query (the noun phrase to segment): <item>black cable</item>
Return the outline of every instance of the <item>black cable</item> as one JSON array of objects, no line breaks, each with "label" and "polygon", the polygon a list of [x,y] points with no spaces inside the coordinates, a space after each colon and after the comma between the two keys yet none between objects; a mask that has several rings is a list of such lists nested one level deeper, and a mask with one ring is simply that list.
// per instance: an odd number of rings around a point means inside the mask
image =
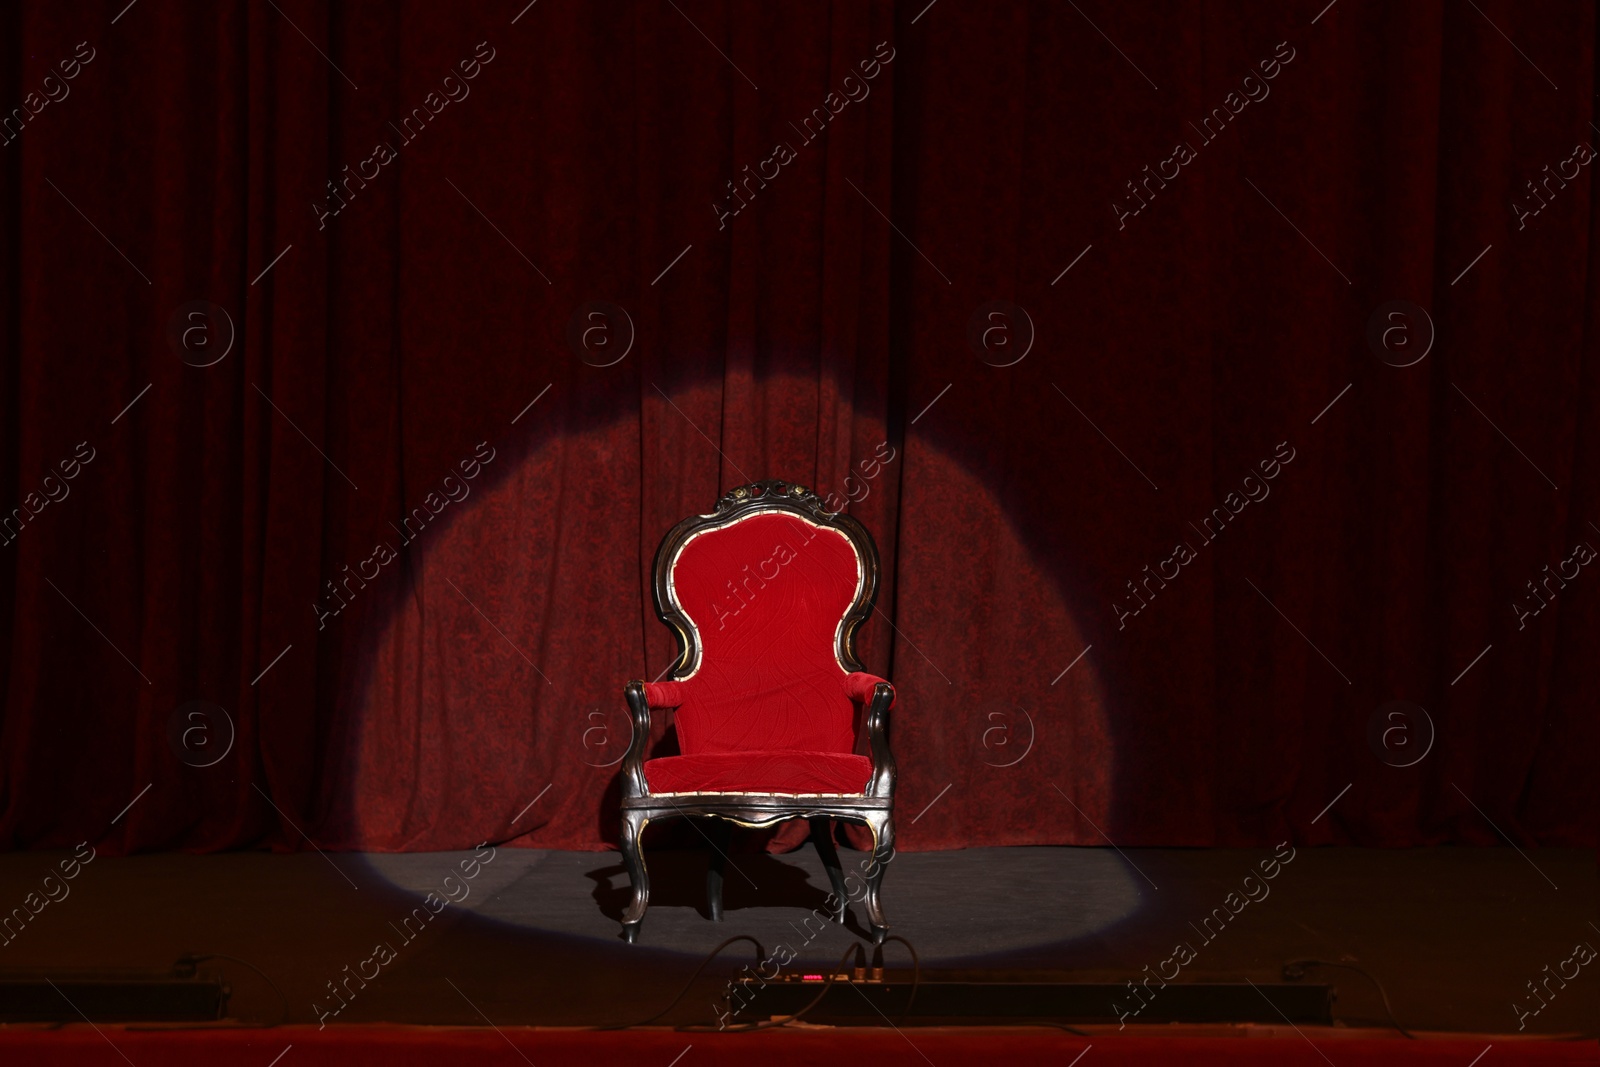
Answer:
[{"label": "black cable", "polygon": [[[676,1027],[679,1032],[750,1032],[780,1028],[802,1020],[804,1016],[817,1007],[844,971],[846,963],[854,954],[857,969],[865,969],[866,955],[863,944],[854,943],[847,947],[814,997],[791,1015],[754,1022],[731,1025],[689,1024]],[[679,992],[668,1005],[648,1018],[634,1023],[592,1028],[597,1031],[614,1031],[649,1025],[668,1013],[681,1002],[712,960],[730,945],[740,941],[748,941],[756,947],[758,969],[767,959],[761,942],[748,935],[737,935],[722,942],[704,958]],[[875,956],[881,959],[881,947],[891,942],[898,942],[905,946],[913,961],[912,989],[904,1009],[897,1016],[902,1022],[913,1006],[920,987],[920,958],[913,944],[900,935],[891,935],[875,948]],[[1078,1036],[1092,1036],[1065,1023],[1044,1019],[1015,1020],[1011,1025],[1053,1027]]]},{"label": "black cable", "polygon": [[881,960],[881,946],[891,942],[899,942],[905,945],[913,960],[913,975],[912,988],[906,1006],[900,1014],[902,1022],[913,1006],[920,984],[920,960],[914,946],[906,939],[898,935],[889,935],[875,949],[875,967]]},{"label": "black cable", "polygon": [[[677,1029],[694,1032],[720,1030],[729,1032],[761,1030],[782,1027],[797,1021],[818,1005],[841,971],[845,961],[852,953],[856,954],[858,967],[864,960],[865,952],[860,944],[848,948],[815,997],[791,1016],[754,1023],[720,1028],[707,1027],[681,1027]],[[920,984],[920,959],[912,943],[899,935],[891,935],[874,948],[874,967],[881,961],[881,946],[893,941],[899,942],[906,947],[913,960],[912,990],[905,1006],[897,1017],[903,1023],[914,1004]],[[1066,1023],[1045,1019],[1009,1020],[996,1025],[1044,1026],[1057,1028],[1077,1036],[1093,1036]]]},{"label": "black cable", "polygon": [[1304,968],[1310,966],[1321,966],[1347,969],[1362,975],[1377,989],[1382,1000],[1390,1025],[1407,1038],[1415,1040],[1416,1036],[1398,1022],[1384,986],[1373,974],[1358,966],[1347,963],[1314,959],[1300,959],[1284,962],[1282,969],[1283,977],[1287,980],[1294,980],[1304,976]]},{"label": "black cable", "polygon": [[854,953],[859,967],[864,967],[866,959],[864,948],[858,942],[848,947],[835,967],[830,971],[822,988],[813,999],[792,1015],[758,1022],[728,1026],[679,1026],[678,1030],[686,1032],[748,1032],[783,1027],[799,1020],[820,1002],[836,980],[847,959]]},{"label": "black cable", "polygon": [[746,941],[754,945],[756,952],[757,967],[763,962],[766,956],[764,948],[758,940],[748,935],[737,935],[727,939],[714,948],[702,961],[674,999],[664,1008],[642,1021],[610,1026],[594,1027],[595,1031],[614,1031],[649,1025],[669,1012],[680,1002],[710,963],[727,947],[741,941]]}]

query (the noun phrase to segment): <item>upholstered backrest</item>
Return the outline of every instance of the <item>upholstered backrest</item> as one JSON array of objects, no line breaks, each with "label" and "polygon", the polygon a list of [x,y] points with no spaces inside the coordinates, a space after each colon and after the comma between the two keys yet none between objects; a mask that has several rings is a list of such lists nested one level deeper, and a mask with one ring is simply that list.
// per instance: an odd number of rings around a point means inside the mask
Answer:
[{"label": "upholstered backrest", "polygon": [[862,598],[876,588],[869,538],[853,539],[822,514],[810,517],[788,509],[755,507],[738,511],[728,522],[704,524],[663,545],[657,596],[665,592],[663,615],[685,632],[689,655],[673,676],[684,681],[687,695],[676,717],[679,745],[684,754],[766,750],[848,752],[855,748],[854,705],[842,689],[845,675],[856,668],[850,635],[865,609]]}]

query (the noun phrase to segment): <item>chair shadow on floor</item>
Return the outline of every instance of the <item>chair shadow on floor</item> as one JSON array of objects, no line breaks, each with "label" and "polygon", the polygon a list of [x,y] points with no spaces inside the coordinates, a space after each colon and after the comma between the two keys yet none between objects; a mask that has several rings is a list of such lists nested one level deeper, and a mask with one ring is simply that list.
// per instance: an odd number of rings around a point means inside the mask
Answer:
[{"label": "chair shadow on floor", "polygon": [[[780,856],[766,853],[733,851],[729,855],[724,874],[724,910],[790,908],[807,910],[827,919],[832,893],[823,874],[821,886],[813,882],[811,873]],[[721,925],[710,922],[705,886],[710,854],[708,847],[699,849],[651,849],[646,854],[650,875],[650,900],[652,908],[692,907],[711,929],[729,929],[729,935],[737,933],[731,913]],[[602,915],[619,923],[633,892],[623,863],[616,862],[585,872],[595,885],[592,895]],[[852,901],[843,928],[870,943],[871,933],[856,914],[858,902]]]}]

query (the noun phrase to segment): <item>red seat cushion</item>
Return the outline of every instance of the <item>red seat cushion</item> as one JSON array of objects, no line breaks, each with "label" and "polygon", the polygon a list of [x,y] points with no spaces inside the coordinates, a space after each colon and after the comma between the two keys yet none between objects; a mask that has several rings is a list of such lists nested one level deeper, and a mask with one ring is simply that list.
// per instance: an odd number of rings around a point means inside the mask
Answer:
[{"label": "red seat cushion", "polygon": [[792,751],[753,751],[738,753],[713,753],[659,758],[646,761],[643,767],[650,792],[863,793],[872,769],[868,757],[847,753]]}]

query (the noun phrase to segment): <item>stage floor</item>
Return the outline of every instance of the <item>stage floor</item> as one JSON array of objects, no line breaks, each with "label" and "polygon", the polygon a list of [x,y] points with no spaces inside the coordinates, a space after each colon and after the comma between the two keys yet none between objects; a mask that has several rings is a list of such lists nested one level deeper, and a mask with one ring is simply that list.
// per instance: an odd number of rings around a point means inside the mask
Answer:
[{"label": "stage floor", "polygon": [[[650,1016],[675,996],[699,962],[720,941],[735,934],[752,934],[771,950],[782,942],[796,950],[797,961],[836,963],[845,946],[859,939],[860,905],[853,907],[852,930],[811,921],[824,904],[828,880],[810,846],[794,854],[735,853],[727,873],[727,922],[713,925],[702,917],[704,852],[657,849],[650,853],[652,903],[637,946],[619,940],[615,918],[628,894],[618,854],[501,849],[473,868],[473,852],[404,855],[231,853],[96,858],[0,949],[0,968],[7,972],[165,970],[183,953],[226,953],[261,968],[287,999],[287,1022],[391,1023],[481,1026],[623,1024]],[[1195,951],[1176,981],[1281,982],[1283,963],[1307,957],[1359,966],[1384,984],[1395,1015],[1406,1028],[1460,1033],[1517,1034],[1520,1004],[1524,1011],[1539,1007],[1529,989],[1586,943],[1600,946],[1593,853],[1583,851],[1298,849],[1269,882],[1259,872],[1270,850],[1002,848],[897,855],[884,880],[885,905],[894,932],[916,945],[924,972],[1116,983],[1142,978],[1186,942]],[[1563,987],[1548,986],[1541,1011],[1525,1016],[1522,1035],[1593,1034],[1600,1005],[1600,977],[1589,965]],[[1306,978],[1337,986],[1336,1018],[1347,1028],[1385,1025],[1382,999],[1364,975],[1343,969],[1315,969]],[[748,945],[728,949],[666,1021],[682,1023],[714,1021],[711,1002],[742,963],[754,962]],[[0,856],[0,903],[8,910],[38,890],[62,854],[26,853]],[[232,1016],[273,1021],[281,1014],[276,993],[252,971],[226,959],[204,965],[224,971],[233,989]],[[427,893],[460,896],[426,923],[403,924]],[[354,971],[378,974],[359,986],[343,1005],[328,991]],[[908,963],[899,945],[888,946],[890,966]],[[392,948],[392,958],[371,964],[380,942]],[[1205,918],[1223,908],[1226,925]]]}]

